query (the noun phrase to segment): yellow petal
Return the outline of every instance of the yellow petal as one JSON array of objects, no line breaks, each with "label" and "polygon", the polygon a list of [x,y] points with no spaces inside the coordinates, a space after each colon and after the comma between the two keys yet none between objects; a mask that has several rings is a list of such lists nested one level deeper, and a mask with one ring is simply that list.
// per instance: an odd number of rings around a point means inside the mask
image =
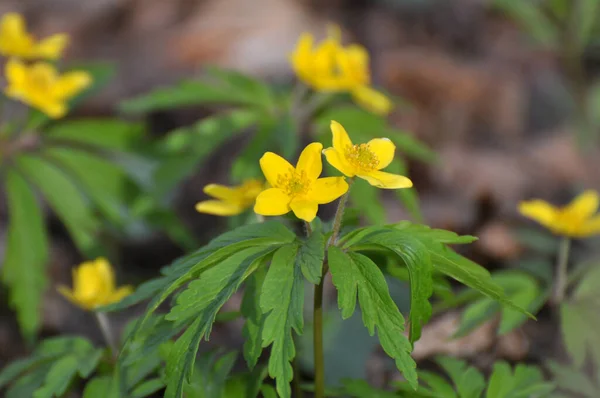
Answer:
[{"label": "yellow petal", "polygon": [[67,107],[65,103],[51,100],[49,100],[39,103],[37,103],[32,101],[30,105],[38,109],[53,119],[57,119],[63,117],[67,112]]},{"label": "yellow petal", "polygon": [[301,75],[307,72],[310,65],[311,56],[314,39],[313,35],[305,32],[300,37],[297,44],[295,49],[291,56],[291,60],[293,68],[297,74]]},{"label": "yellow petal", "polygon": [[336,121],[331,120],[331,126],[330,126],[332,133],[333,137],[332,141],[333,147],[337,151],[342,154],[346,151],[348,147],[353,145],[353,144],[348,135],[345,129],[341,124]]},{"label": "yellow petal", "polygon": [[368,54],[364,47],[357,45],[351,45],[338,52],[337,57],[340,73],[345,81],[347,89],[352,89],[359,86],[367,86],[370,82],[370,75],[368,61]]},{"label": "yellow petal", "polygon": [[588,236],[600,234],[600,216],[595,216],[586,221],[581,227],[581,231],[582,236]]},{"label": "yellow petal", "polygon": [[348,177],[352,177],[356,175],[356,171],[354,167],[348,163],[342,155],[333,148],[328,148],[323,151],[329,164]]},{"label": "yellow petal", "polygon": [[322,153],[323,147],[321,143],[315,142],[308,145],[302,152],[297,163],[296,167],[296,171],[300,173],[304,172],[309,181],[313,181],[317,179],[320,175],[322,171]]},{"label": "yellow petal", "polygon": [[296,217],[305,221],[310,222],[315,218],[318,210],[318,204],[314,202],[299,200],[295,200],[290,203],[290,207],[294,213]]},{"label": "yellow petal", "polygon": [[134,289],[133,286],[129,285],[125,285],[120,287],[109,296],[106,301],[106,302],[102,304],[105,305],[116,303],[120,301],[124,298],[132,293]]},{"label": "yellow petal", "polygon": [[34,48],[33,51],[36,57],[53,60],[57,59],[61,56],[64,49],[68,43],[69,39],[66,34],[57,34],[40,41]]},{"label": "yellow petal", "polygon": [[568,216],[566,217],[571,217],[577,220],[585,220],[595,214],[598,208],[599,200],[598,193],[592,190],[587,190],[575,198],[570,204],[566,206],[563,210]]},{"label": "yellow petal", "polygon": [[6,64],[5,69],[5,75],[9,85],[14,88],[21,87],[25,82],[27,78],[27,69],[24,63],[18,60],[14,59],[10,59]]},{"label": "yellow petal", "polygon": [[33,45],[33,39],[27,32],[25,28],[25,23],[21,15],[14,13],[6,13],[0,22],[0,54],[7,56],[30,57]]},{"label": "yellow petal", "polygon": [[85,309],[89,309],[87,305],[84,303],[79,301],[75,296],[72,290],[65,286],[57,286],[57,291],[72,303],[80,307]]},{"label": "yellow petal", "polygon": [[57,98],[68,99],[73,96],[79,94],[82,90],[91,85],[92,79],[89,73],[81,71],[67,72],[59,78],[54,87],[54,92]]},{"label": "yellow petal", "polygon": [[379,171],[373,171],[365,175],[358,175],[358,177],[362,178],[369,182],[373,186],[380,188],[387,189],[392,189],[409,188],[413,186],[412,181],[407,177],[390,173]]},{"label": "yellow petal", "polygon": [[520,202],[518,206],[518,210],[522,215],[526,217],[534,220],[547,227],[552,227],[556,219],[557,213],[557,209],[549,203],[542,200],[532,200],[530,201],[526,201]]},{"label": "yellow petal", "polygon": [[236,204],[217,200],[210,200],[206,201],[203,201],[196,204],[195,208],[197,212],[219,216],[231,216],[241,214],[244,210],[244,208]]},{"label": "yellow petal", "polygon": [[347,183],[343,177],[328,177],[317,179],[312,186],[307,199],[315,202],[318,204],[324,204],[332,202],[346,193],[349,187]]},{"label": "yellow petal", "polygon": [[387,138],[376,138],[378,139],[373,139],[368,142],[368,146],[371,151],[377,156],[378,164],[377,169],[379,170],[384,168],[388,166],[392,161],[394,157],[395,145]]},{"label": "yellow petal", "polygon": [[273,216],[287,214],[290,210],[289,204],[291,199],[285,192],[277,188],[270,188],[260,193],[256,199],[256,202],[254,208],[255,213],[266,216]]},{"label": "yellow petal", "polygon": [[112,292],[115,289],[116,285],[114,271],[108,260],[102,257],[98,257],[94,262],[97,274],[100,279],[103,283],[103,286],[106,293]]},{"label": "yellow petal", "polygon": [[266,152],[260,159],[260,166],[263,173],[266,179],[270,185],[274,187],[278,187],[278,178],[280,174],[294,173],[294,169],[292,165],[286,160],[280,156],[274,153],[270,152]]},{"label": "yellow petal", "polygon": [[215,198],[223,200],[232,201],[236,199],[237,193],[235,189],[230,187],[218,184],[208,184],[203,188],[203,192],[208,195]]},{"label": "yellow petal", "polygon": [[352,91],[352,95],[356,103],[365,109],[369,110],[369,111],[379,115],[387,115],[391,111],[393,104],[387,96],[380,92],[371,88],[371,87],[364,85],[356,88]]}]

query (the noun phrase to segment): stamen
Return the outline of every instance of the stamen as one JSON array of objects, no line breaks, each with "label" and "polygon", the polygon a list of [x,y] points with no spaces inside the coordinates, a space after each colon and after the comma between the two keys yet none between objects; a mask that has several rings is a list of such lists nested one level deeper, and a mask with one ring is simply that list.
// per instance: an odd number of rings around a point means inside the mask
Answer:
[{"label": "stamen", "polygon": [[376,154],[371,151],[368,144],[364,143],[362,144],[353,145],[347,147],[345,151],[345,158],[354,166],[362,169],[368,171],[376,170],[376,169],[379,164],[379,160]]},{"label": "stamen", "polygon": [[299,172],[295,171],[284,174],[279,174],[277,182],[278,188],[284,190],[288,195],[293,196],[307,193],[310,187],[310,183],[304,171]]}]

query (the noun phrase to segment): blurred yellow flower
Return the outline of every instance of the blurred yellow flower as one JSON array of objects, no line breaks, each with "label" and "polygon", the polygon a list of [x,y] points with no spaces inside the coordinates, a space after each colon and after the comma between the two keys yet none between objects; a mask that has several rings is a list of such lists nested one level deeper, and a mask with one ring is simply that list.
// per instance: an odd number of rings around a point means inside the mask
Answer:
[{"label": "blurred yellow flower", "polygon": [[341,36],[339,27],[333,27],[330,31],[329,36],[314,48],[315,38],[309,33],[303,33],[291,57],[292,66],[297,76],[305,83],[317,91],[326,92],[349,92],[357,103],[372,112],[379,114],[388,114],[392,107],[392,102],[382,93],[377,91],[370,87],[371,82],[369,66],[369,55],[364,47],[354,44],[344,47],[341,43]]},{"label": "blurred yellow flower", "polygon": [[27,59],[49,59],[54,60],[59,58],[68,42],[68,36],[64,34],[59,34],[53,35],[36,43],[32,35],[27,32],[22,16],[16,13],[9,13],[4,15],[0,21],[0,53],[4,56],[15,57]]},{"label": "blurred yellow flower", "polygon": [[333,136],[333,146],[324,150],[327,161],[346,176],[351,177],[357,176],[364,179],[372,185],[379,188],[389,189],[410,188],[413,184],[411,180],[404,176],[384,172],[380,170],[388,166],[393,160],[395,150],[395,146],[388,138],[379,138],[370,140],[367,144],[353,144],[343,126],[335,121],[331,121],[331,129]]},{"label": "blurred yellow flower", "polygon": [[59,118],[65,115],[67,111],[67,101],[79,93],[93,82],[88,72],[78,71],[70,72],[60,75],[51,64],[39,62],[29,66],[15,59],[7,61],[5,73],[8,85],[5,89],[5,94],[10,97],[21,101],[39,110],[53,118]]},{"label": "blurred yellow flower", "polygon": [[569,204],[563,207],[556,207],[542,200],[537,200],[525,201],[520,203],[518,209],[521,214],[536,221],[558,235],[570,237],[587,237],[593,235],[600,234],[600,215],[596,214],[599,204],[598,192],[588,190],[579,195]]},{"label": "blurred yellow flower", "polygon": [[258,180],[253,179],[244,182],[242,185],[231,187],[215,184],[210,184],[204,187],[204,193],[212,197],[218,199],[204,201],[197,203],[195,208],[198,212],[221,216],[231,216],[240,214],[254,205],[257,196],[264,188],[264,183]]},{"label": "blurred yellow flower", "polygon": [[133,287],[128,285],[116,288],[114,272],[109,262],[103,258],[98,258],[95,260],[82,263],[79,267],[73,270],[73,291],[65,286],[59,286],[58,291],[73,303],[82,308],[88,310],[92,310],[98,307],[107,305],[121,301],[125,297],[132,293]]},{"label": "blurred yellow flower", "polygon": [[300,219],[310,222],[315,218],[319,204],[325,204],[333,201],[347,192],[348,185],[343,177],[333,177],[319,178],[322,171],[322,161],[321,157],[322,143],[311,143],[303,150],[295,167],[278,155],[271,152],[266,152],[260,160],[260,166],[268,182],[273,187],[263,191],[258,195],[254,209],[257,214],[268,216],[273,216],[286,214],[291,210]]}]

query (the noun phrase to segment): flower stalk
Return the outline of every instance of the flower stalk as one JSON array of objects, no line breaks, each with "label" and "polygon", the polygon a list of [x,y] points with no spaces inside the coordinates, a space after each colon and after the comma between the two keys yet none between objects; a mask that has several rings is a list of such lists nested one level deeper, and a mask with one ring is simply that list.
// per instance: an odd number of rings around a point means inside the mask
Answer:
[{"label": "flower stalk", "polygon": [[566,291],[568,275],[567,274],[568,261],[570,249],[570,244],[571,240],[567,237],[563,237],[560,243],[558,254],[558,258],[557,262],[555,279],[554,302],[555,304],[559,305],[564,299]]},{"label": "flower stalk", "polygon": [[118,349],[110,326],[110,322],[107,315],[101,312],[94,312],[95,317],[97,321],[101,332],[105,341],[109,347],[112,355],[115,359],[118,353]]}]

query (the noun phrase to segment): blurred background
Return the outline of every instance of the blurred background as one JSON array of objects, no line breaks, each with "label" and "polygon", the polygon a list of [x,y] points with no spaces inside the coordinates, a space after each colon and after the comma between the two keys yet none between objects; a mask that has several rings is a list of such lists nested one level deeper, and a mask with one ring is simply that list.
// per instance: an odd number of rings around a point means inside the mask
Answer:
[{"label": "blurred background", "polygon": [[[550,34],[534,23],[535,15],[522,15],[486,0],[1,0],[0,15],[10,11],[22,13],[37,38],[64,31],[72,38],[64,62],[97,61],[112,63],[116,73],[108,85],[78,108],[74,116],[115,116],[118,102],[185,78],[200,75],[207,64],[233,68],[284,86],[295,80],[287,58],[301,32],[310,31],[322,37],[328,22],[341,24],[346,41],[359,42],[369,49],[374,83],[401,100],[389,118],[395,126],[412,134],[439,154],[438,163],[410,162],[410,174],[420,198],[426,224],[480,237],[464,254],[491,270],[511,268],[528,253],[527,236],[519,235],[519,227],[531,224],[516,213],[517,202],[538,196],[556,204],[564,204],[583,189],[600,189],[600,161],[596,134],[600,119],[600,92],[595,85],[600,66],[600,54],[593,38],[573,51],[568,22]],[[498,358],[538,363],[549,357],[564,355],[553,314],[541,311],[538,322],[530,322],[510,333],[497,337],[493,322],[484,323],[465,339],[448,340],[459,324],[459,314],[451,311],[433,318],[415,349],[414,357],[421,362],[441,353],[474,359],[483,368]],[[194,204],[205,197],[201,188],[209,182],[227,182],[231,147],[214,152],[194,174],[177,187],[173,200],[176,215],[202,243],[226,228],[226,220],[194,212]],[[345,326],[344,341],[334,320],[330,327],[331,351],[337,354],[336,366],[327,371],[332,378],[364,375],[376,385],[392,374],[357,319]],[[120,282],[136,284],[155,275],[159,268],[184,253],[182,249],[161,232],[144,231],[118,243]],[[90,315],[76,309],[49,287],[44,301],[42,336],[80,332],[102,341]],[[51,222],[51,285],[70,284],[70,268],[82,260],[59,221]],[[198,107],[151,113],[140,117],[152,135],[157,137],[211,114],[211,110]],[[3,300],[0,305],[0,366],[27,351],[11,312]],[[241,346],[241,321],[216,327],[209,345]],[[382,196],[390,223],[409,216],[394,196]],[[594,240],[576,244],[573,251],[594,257]],[[0,204],[0,243],[6,232],[6,214],[4,203]],[[124,313],[113,316],[121,326],[134,314]],[[406,288],[397,282],[396,297],[406,297]],[[349,344],[359,348],[345,361]]]}]

